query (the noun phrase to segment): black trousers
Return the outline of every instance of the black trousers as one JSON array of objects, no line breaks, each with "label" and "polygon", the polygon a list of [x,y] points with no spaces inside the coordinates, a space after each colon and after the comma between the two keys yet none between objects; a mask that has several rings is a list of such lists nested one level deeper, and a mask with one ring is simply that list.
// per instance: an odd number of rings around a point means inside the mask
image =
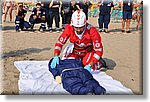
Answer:
[{"label": "black trousers", "polygon": [[62,18],[62,24],[70,24],[71,20],[71,14],[70,13],[62,14],[64,13],[61,14]]},{"label": "black trousers", "polygon": [[55,24],[57,28],[59,28],[59,24],[60,20],[59,12],[49,11],[49,27],[52,27],[54,17],[55,19]]}]

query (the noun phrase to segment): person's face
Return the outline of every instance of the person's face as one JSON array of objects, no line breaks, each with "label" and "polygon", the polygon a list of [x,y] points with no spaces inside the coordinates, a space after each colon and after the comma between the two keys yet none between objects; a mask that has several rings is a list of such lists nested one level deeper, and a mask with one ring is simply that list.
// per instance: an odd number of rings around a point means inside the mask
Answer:
[{"label": "person's face", "polygon": [[86,3],[87,1],[88,0],[83,0],[83,3]]},{"label": "person's face", "polygon": [[44,6],[44,3],[41,3],[41,6]]},{"label": "person's face", "polygon": [[83,27],[74,27],[74,29],[78,35],[81,35],[84,30],[85,26],[81,26]]},{"label": "person's face", "polygon": [[39,11],[41,6],[39,5],[36,6],[37,10],[38,11]]},{"label": "person's face", "polygon": [[22,10],[23,9],[23,5],[19,5],[19,10]]}]

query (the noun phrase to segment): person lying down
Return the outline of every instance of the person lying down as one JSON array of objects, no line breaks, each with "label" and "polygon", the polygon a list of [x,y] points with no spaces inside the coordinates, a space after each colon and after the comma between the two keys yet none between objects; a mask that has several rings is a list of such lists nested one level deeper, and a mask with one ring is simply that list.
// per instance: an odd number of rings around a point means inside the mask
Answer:
[{"label": "person lying down", "polygon": [[83,67],[81,60],[74,59],[70,59],[60,60],[59,58],[59,64],[55,67],[57,68],[51,68],[51,66],[50,66],[53,59],[54,58],[52,58],[49,63],[48,68],[49,66],[49,70],[53,75],[55,80],[60,84],[62,84],[64,89],[73,95],[86,95],[90,94],[101,95],[105,94],[106,92],[105,88],[101,86],[98,82],[98,81],[95,80],[90,72]]}]

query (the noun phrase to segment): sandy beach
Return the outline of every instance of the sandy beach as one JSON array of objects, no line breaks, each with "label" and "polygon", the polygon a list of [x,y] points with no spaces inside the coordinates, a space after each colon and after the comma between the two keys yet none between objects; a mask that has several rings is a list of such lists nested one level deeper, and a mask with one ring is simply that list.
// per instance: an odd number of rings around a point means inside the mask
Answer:
[{"label": "sandy beach", "polygon": [[[48,32],[42,33],[38,31],[32,32],[26,31],[16,32],[14,29],[14,21],[10,22],[9,23],[9,19],[7,19],[7,21],[2,23],[3,28],[2,33],[2,59],[1,59],[3,71],[2,81],[3,85],[3,93],[1,94],[18,94],[18,86],[19,72],[14,65],[14,61],[31,60],[37,60],[41,61],[43,60],[47,60],[53,57],[53,53],[54,45],[57,40],[57,39],[62,32],[58,33],[50,33]],[[109,34],[103,33],[101,33],[102,41],[104,48],[104,53],[103,58],[109,59],[113,60],[116,64],[116,66],[111,70],[107,70],[106,73],[111,76],[116,80],[120,81],[123,85],[129,88],[136,94],[142,94],[142,40],[142,35],[141,31],[135,31],[136,23],[134,22],[131,23],[131,33],[122,33],[121,30],[121,23],[114,23],[110,22],[109,29],[110,33]],[[90,17],[88,22],[92,24],[94,26],[98,26],[97,22],[97,18]],[[29,15],[29,13],[26,18],[26,20]]]}]

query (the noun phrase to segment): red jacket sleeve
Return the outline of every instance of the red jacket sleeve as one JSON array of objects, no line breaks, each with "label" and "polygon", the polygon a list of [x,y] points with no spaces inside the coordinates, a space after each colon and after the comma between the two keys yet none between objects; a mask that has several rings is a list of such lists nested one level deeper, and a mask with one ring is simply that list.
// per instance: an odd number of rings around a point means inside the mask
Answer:
[{"label": "red jacket sleeve", "polygon": [[60,55],[63,45],[66,43],[70,35],[71,30],[70,29],[70,25],[67,25],[64,31],[60,36],[58,39],[59,40],[55,43],[54,54],[54,55],[58,54],[56,55]]},{"label": "red jacket sleeve", "polygon": [[103,54],[103,47],[101,37],[99,33],[96,29],[97,28],[92,27],[90,30],[90,33],[91,39],[93,43],[93,48],[95,52],[92,58],[92,60],[95,64],[102,56]]}]

